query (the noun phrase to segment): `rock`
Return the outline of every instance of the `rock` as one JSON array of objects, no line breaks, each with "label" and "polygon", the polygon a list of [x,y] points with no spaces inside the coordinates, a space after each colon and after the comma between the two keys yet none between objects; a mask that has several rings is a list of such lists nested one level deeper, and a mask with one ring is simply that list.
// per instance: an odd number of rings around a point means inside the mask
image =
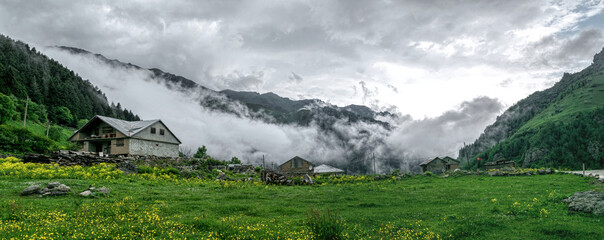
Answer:
[{"label": "rock", "polygon": [[449,176],[450,175],[446,174],[441,177],[445,178],[448,178]]},{"label": "rock", "polygon": [[90,196],[92,192],[90,190],[86,190],[82,192],[78,195],[85,197],[86,197]]},{"label": "rock", "polygon": [[110,193],[110,189],[105,187],[102,187],[97,190],[99,193],[108,194]]},{"label": "rock", "polygon": [[552,174],[552,170],[549,168],[548,167],[545,171],[546,174]]},{"label": "rock", "polygon": [[308,174],[305,174],[304,178],[303,176],[303,183],[311,185],[315,184],[315,183],[312,179]]},{"label": "rock", "polygon": [[569,203],[569,211],[577,211],[589,213],[596,215],[604,215],[604,193],[594,192],[596,191],[588,191],[586,192],[575,192],[572,196],[568,198],[563,200],[563,202]]},{"label": "rock", "polygon": [[286,184],[289,186],[292,186],[293,184],[293,180],[289,179],[290,180],[286,180]]},{"label": "rock", "polygon": [[40,186],[38,185],[32,185],[24,189],[21,193],[22,196],[30,195],[39,193],[40,189]]},{"label": "rock", "polygon": [[53,191],[64,192],[66,193],[71,191],[70,187],[68,187],[68,186],[64,184],[61,184],[54,189],[52,189]]},{"label": "rock", "polygon": [[225,173],[223,172],[221,172],[216,178],[216,179],[221,180],[226,180],[227,177]]},{"label": "rock", "polygon": [[537,174],[541,175],[545,174],[545,170],[539,169],[537,170]]},{"label": "rock", "polygon": [[52,189],[57,187],[62,184],[59,182],[52,182],[48,184],[47,187],[48,189]]},{"label": "rock", "polygon": [[127,161],[125,162],[121,162],[116,164],[116,168],[122,171],[127,174],[136,173],[138,173],[138,166],[131,162]]}]

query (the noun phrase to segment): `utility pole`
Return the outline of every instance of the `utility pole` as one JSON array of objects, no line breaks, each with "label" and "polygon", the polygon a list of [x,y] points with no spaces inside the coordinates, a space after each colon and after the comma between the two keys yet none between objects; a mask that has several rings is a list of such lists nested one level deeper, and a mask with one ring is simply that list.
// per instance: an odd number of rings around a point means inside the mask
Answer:
[{"label": "utility pole", "polygon": [[26,104],[24,114],[24,119],[23,126],[26,127],[26,122],[28,107],[29,97],[27,96],[26,100]]},{"label": "utility pole", "polygon": [[47,119],[47,121],[46,128],[47,126],[46,133],[46,137],[50,136],[49,135],[49,131],[50,123]]},{"label": "utility pole", "polygon": [[375,161],[375,156],[373,152],[372,151],[373,165],[374,174],[377,174],[377,171]]},{"label": "utility pole", "polygon": [[262,161],[262,167],[264,171],[265,168],[265,157],[263,154]]}]

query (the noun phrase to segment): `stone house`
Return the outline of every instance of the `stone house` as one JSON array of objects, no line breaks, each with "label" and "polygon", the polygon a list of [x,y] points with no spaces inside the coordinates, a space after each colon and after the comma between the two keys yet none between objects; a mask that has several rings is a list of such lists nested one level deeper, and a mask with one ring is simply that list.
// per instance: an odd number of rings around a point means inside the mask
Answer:
[{"label": "stone house", "polygon": [[307,174],[312,175],[314,170],[314,164],[300,157],[296,156],[291,159],[287,161],[279,166],[279,170],[281,174],[289,176],[296,175],[302,175]]},{"label": "stone house", "polygon": [[178,157],[180,140],[173,134],[161,120],[128,121],[97,115],[71,136],[68,141],[79,143],[81,147],[80,151],[93,152],[102,153],[106,155],[152,155],[162,157]]},{"label": "stone house", "polygon": [[459,168],[459,161],[456,160],[450,157],[446,156],[447,157],[441,158],[437,157],[433,159],[429,159],[420,164],[423,173],[429,171],[436,174],[441,174],[447,171],[452,171],[458,168]]}]

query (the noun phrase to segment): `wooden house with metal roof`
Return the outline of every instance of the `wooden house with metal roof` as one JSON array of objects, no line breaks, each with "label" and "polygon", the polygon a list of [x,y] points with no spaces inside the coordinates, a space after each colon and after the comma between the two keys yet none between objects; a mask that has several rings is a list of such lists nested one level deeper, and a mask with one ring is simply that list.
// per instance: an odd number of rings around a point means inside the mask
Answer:
[{"label": "wooden house with metal roof", "polygon": [[163,157],[178,157],[180,140],[175,136],[161,120],[128,121],[97,115],[71,136],[68,141],[76,142],[81,145],[81,151],[94,152],[102,153],[108,155],[151,155]]}]

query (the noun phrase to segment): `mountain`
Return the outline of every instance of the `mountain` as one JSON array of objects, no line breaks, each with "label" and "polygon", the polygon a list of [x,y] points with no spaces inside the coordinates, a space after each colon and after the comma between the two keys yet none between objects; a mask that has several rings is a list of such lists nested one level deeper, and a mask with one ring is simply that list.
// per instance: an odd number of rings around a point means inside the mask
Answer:
[{"label": "mountain", "polygon": [[[150,71],[154,79],[163,83],[168,89],[186,92],[200,91],[204,93],[200,103],[204,106],[219,111],[231,113],[240,116],[244,116],[257,119],[261,119],[267,122],[283,124],[296,124],[302,126],[307,126],[313,122],[317,123],[321,126],[328,126],[336,120],[345,120],[350,123],[363,122],[380,125],[389,129],[389,123],[377,120],[377,116],[384,115],[394,116],[387,112],[375,112],[366,106],[352,105],[341,107],[329,104],[318,99],[291,100],[271,92],[261,94],[254,92],[229,90],[215,91],[184,77],[165,72],[157,68],[146,69],[130,63],[124,63],[115,59],[109,59],[102,55],[93,53],[82,49],[64,46],[56,46],[55,48],[67,51],[73,54],[85,55],[94,57],[113,67],[130,68]],[[231,106],[233,102],[246,106],[246,112],[241,112],[239,108]]]},{"label": "mountain", "polygon": [[480,157],[487,162],[502,158],[515,161],[519,166],[528,167],[557,167],[579,169],[584,164],[589,168],[604,168],[604,48],[600,53],[596,54],[591,65],[582,71],[573,74],[565,73],[561,80],[548,89],[536,92],[515,104],[498,117],[495,123],[487,127],[484,132],[475,142],[460,149],[458,158],[463,161],[468,161],[470,165],[475,167],[477,163],[474,159]]},{"label": "mountain", "polygon": [[[107,99],[101,90],[65,67],[22,42],[13,40],[0,34],[0,93],[7,95],[12,95],[19,99],[24,99],[28,98],[35,102],[44,106],[49,113],[47,118],[52,122],[74,127],[79,119],[90,119],[96,115],[104,115],[129,120],[139,120],[139,117],[127,109],[123,109],[119,103],[116,105],[108,103]],[[70,116],[65,118],[60,116]]]}]

